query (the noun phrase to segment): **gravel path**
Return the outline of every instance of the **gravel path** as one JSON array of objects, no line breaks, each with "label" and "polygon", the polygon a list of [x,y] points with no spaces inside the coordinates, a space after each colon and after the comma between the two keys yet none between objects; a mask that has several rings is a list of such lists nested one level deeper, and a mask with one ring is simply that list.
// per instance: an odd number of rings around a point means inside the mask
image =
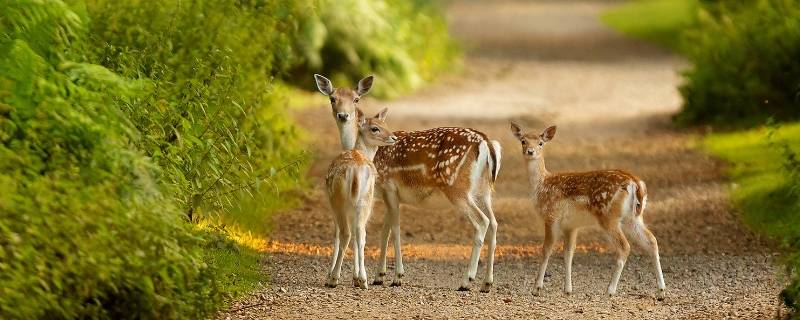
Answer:
[{"label": "gravel path", "polygon": [[[728,203],[719,164],[693,148],[692,137],[671,127],[668,115],[679,108],[679,72],[686,62],[658,48],[619,36],[599,23],[597,15],[614,2],[605,1],[452,2],[448,8],[454,34],[468,46],[464,72],[444,79],[412,97],[384,104],[368,98],[364,107],[371,111],[387,105],[390,109],[389,124],[395,130],[411,130],[442,126],[468,126],[482,131],[505,146],[502,168],[495,192],[495,211],[499,224],[494,290],[489,294],[455,291],[468,261],[471,228],[465,218],[452,209],[435,211],[403,206],[401,215],[406,272],[402,288],[372,286],[366,291],[350,286],[352,258],[346,257],[342,285],[332,290],[323,286],[331,249],[332,225],[322,189],[314,188],[301,208],[275,215],[275,230],[264,267],[271,284],[236,303],[218,318],[326,318],[553,318],[628,318],[651,319],[678,318],[771,318],[785,313],[776,297],[783,283],[775,266],[775,250],[742,227]],[[650,194],[645,219],[659,241],[667,290],[665,301],[655,300],[655,281],[647,255],[635,250],[623,272],[618,295],[609,298],[604,293],[612,271],[612,257],[604,238],[593,230],[581,233],[573,269],[574,295],[562,294],[563,262],[558,253],[551,261],[544,296],[534,297],[531,292],[541,249],[542,227],[528,199],[526,175],[516,141],[509,135],[507,120],[513,118],[538,130],[551,123],[559,125],[558,137],[548,147],[547,161],[550,171],[625,168],[645,179]],[[309,175],[318,186],[329,161],[339,152],[336,129],[326,105],[300,112],[296,117],[313,135],[318,156]],[[367,265],[371,279],[376,271],[377,240],[385,208],[378,202],[368,228]]]}]

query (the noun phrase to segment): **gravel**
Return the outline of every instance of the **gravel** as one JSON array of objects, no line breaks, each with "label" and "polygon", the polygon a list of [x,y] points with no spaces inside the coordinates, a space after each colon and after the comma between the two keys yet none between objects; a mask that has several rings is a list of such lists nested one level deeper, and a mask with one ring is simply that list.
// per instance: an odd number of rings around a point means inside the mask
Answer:
[{"label": "gravel", "polygon": [[[777,249],[742,227],[728,200],[720,164],[693,148],[693,136],[671,128],[669,117],[681,104],[676,88],[684,61],[658,48],[617,35],[598,22],[597,14],[614,3],[605,1],[496,1],[488,2],[452,2],[448,8],[454,34],[469,46],[463,73],[447,77],[409,98],[383,103],[368,98],[363,107],[370,111],[389,106],[389,126],[396,130],[411,130],[442,126],[469,126],[484,132],[504,145],[503,164],[496,189],[494,206],[499,225],[494,289],[487,294],[477,292],[480,278],[471,292],[456,291],[468,259],[471,230],[466,219],[452,209],[437,210],[403,207],[401,219],[406,273],[402,287],[370,286],[366,291],[351,287],[352,257],[346,257],[341,285],[333,290],[323,286],[329,260],[333,226],[321,188],[312,189],[302,207],[275,215],[274,237],[264,251],[270,254],[263,267],[270,285],[234,303],[218,319],[297,319],[408,318],[415,319],[470,318],[624,319],[769,318],[787,314],[777,296],[784,283],[775,264]],[[655,280],[648,257],[638,250],[628,259],[616,297],[604,295],[612,270],[612,256],[602,235],[592,231],[581,232],[573,266],[573,295],[562,294],[563,262],[558,253],[551,260],[543,296],[531,295],[541,247],[542,227],[528,199],[526,174],[516,141],[510,135],[507,122],[513,117],[534,130],[541,130],[545,124],[558,124],[559,132],[547,151],[548,170],[555,171],[624,168],[637,174],[648,183],[649,200],[644,219],[658,238],[668,293],[662,302],[655,298]],[[328,162],[339,152],[335,126],[325,105],[296,113],[297,121],[314,136],[312,148],[319,154],[309,173],[312,182],[321,182]],[[374,278],[377,268],[377,240],[385,208],[378,202],[368,228],[367,263],[369,276]]]}]

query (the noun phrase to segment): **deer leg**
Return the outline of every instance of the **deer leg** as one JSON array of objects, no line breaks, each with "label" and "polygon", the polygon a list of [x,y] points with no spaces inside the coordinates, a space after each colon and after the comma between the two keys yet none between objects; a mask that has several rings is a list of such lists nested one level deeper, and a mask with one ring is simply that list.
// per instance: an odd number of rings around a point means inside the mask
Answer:
[{"label": "deer leg", "polygon": [[661,267],[657,241],[655,237],[649,229],[644,224],[640,215],[639,217],[633,218],[632,222],[626,225],[627,232],[634,241],[636,243],[651,256],[655,270],[658,291],[657,295],[659,299],[663,299],[666,290]]},{"label": "deer leg", "polygon": [[390,236],[392,225],[392,221],[390,205],[386,195],[384,195],[384,202],[387,207],[387,211],[384,217],[383,227],[380,239],[379,240],[380,247],[379,264],[379,268],[378,273],[373,282],[373,285],[382,285],[385,280],[387,269],[387,255],[388,241]]},{"label": "deer leg", "polygon": [[387,205],[387,216],[389,220],[391,228],[391,235],[393,235],[395,255],[395,276],[391,286],[402,286],[402,279],[404,275],[404,267],[401,246],[401,236],[399,220],[400,212],[399,205],[399,201],[397,193],[390,192],[386,192],[384,199]]},{"label": "deer leg", "polygon": [[557,223],[551,222],[545,222],[545,232],[542,250],[542,259],[538,273],[536,283],[534,295],[540,295],[544,286],[544,279],[549,260],[554,248],[556,241],[558,240]]},{"label": "deer leg", "polygon": [[326,286],[333,288],[338,285],[338,278],[335,273],[336,269],[337,259],[339,254],[340,248],[340,237],[341,239],[338,223],[335,223],[334,230],[334,240],[333,245],[331,266],[328,273],[328,278],[326,282]]},{"label": "deer leg", "polygon": [[479,208],[489,217],[489,226],[485,237],[488,238],[488,246],[486,266],[486,272],[483,286],[480,292],[489,292],[493,284],[493,273],[494,255],[496,247],[496,237],[498,224],[492,209],[492,201],[490,193],[485,193],[480,199],[478,203]]},{"label": "deer leg", "polygon": [[572,280],[571,276],[572,270],[572,261],[574,253],[577,237],[578,229],[573,229],[565,232],[566,240],[564,254],[565,279],[564,290],[565,294],[572,294]]},{"label": "deer leg", "polygon": [[350,229],[348,225],[345,221],[341,221],[343,222],[338,224],[339,232],[338,230],[339,242],[339,249],[336,256],[336,263],[334,269],[334,278],[337,283],[341,276],[341,271],[344,257],[346,253],[347,248],[350,242],[351,233]]},{"label": "deer leg", "polygon": [[465,196],[459,203],[458,206],[470,221],[475,229],[473,240],[473,245],[469,265],[464,279],[458,290],[461,291],[470,291],[470,283],[474,280],[477,273],[477,269],[480,253],[487,230],[490,222],[488,217],[478,208],[473,199],[469,196]]},{"label": "deer leg", "polygon": [[367,281],[366,270],[364,262],[364,254],[366,235],[365,227],[366,219],[369,215],[368,206],[364,203],[359,203],[355,208],[355,213],[353,221],[355,242],[354,243],[354,286],[364,289],[367,289]]},{"label": "deer leg", "polygon": [[620,228],[618,221],[610,224],[608,232],[612,243],[617,249],[616,266],[607,292],[610,296],[616,294],[619,280],[624,267],[625,263],[630,251],[630,246],[626,238]]}]

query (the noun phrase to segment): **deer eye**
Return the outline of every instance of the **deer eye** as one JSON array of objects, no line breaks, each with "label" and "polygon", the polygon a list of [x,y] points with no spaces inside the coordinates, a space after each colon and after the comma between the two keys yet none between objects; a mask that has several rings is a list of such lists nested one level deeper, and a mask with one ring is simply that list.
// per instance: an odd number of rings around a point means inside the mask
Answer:
[{"label": "deer eye", "polygon": [[371,127],[371,131],[374,133],[376,133],[380,131],[380,129],[376,127]]},{"label": "deer eye", "polygon": [[330,101],[331,103],[335,103],[336,101],[337,100],[333,97],[330,97]]},{"label": "deer eye", "polygon": [[539,143],[540,148],[542,145],[543,147],[543,143],[541,140]]},{"label": "deer eye", "polygon": [[357,103],[361,100],[359,98],[355,98],[354,101],[354,103]]},{"label": "deer eye", "polygon": [[525,140],[521,141],[521,144],[524,145],[522,146],[527,145],[527,141],[523,141]]}]

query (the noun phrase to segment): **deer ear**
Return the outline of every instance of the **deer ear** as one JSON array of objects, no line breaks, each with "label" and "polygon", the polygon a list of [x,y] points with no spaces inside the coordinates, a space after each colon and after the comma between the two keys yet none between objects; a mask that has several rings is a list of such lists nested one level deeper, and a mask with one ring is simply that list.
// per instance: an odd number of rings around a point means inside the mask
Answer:
[{"label": "deer ear", "polygon": [[360,80],[358,84],[357,93],[359,96],[363,96],[367,94],[371,88],[373,83],[374,77],[371,75]]},{"label": "deer ear", "polygon": [[553,139],[554,136],[556,132],[557,127],[555,126],[549,126],[541,135],[543,141],[547,142]]},{"label": "deer ear", "polygon": [[523,137],[523,131],[520,125],[515,121],[511,120],[510,123],[511,130],[512,134],[519,139],[522,139]]},{"label": "deer ear", "polygon": [[385,107],[374,117],[384,122],[388,114],[388,108]]},{"label": "deer ear", "polygon": [[361,109],[356,107],[356,117],[357,123],[359,127],[364,125],[366,123],[366,119],[365,115]]},{"label": "deer ear", "polygon": [[318,74],[314,74],[314,76],[318,90],[323,94],[325,95],[329,95],[333,94],[334,88],[331,81],[327,78],[323,76]]}]

